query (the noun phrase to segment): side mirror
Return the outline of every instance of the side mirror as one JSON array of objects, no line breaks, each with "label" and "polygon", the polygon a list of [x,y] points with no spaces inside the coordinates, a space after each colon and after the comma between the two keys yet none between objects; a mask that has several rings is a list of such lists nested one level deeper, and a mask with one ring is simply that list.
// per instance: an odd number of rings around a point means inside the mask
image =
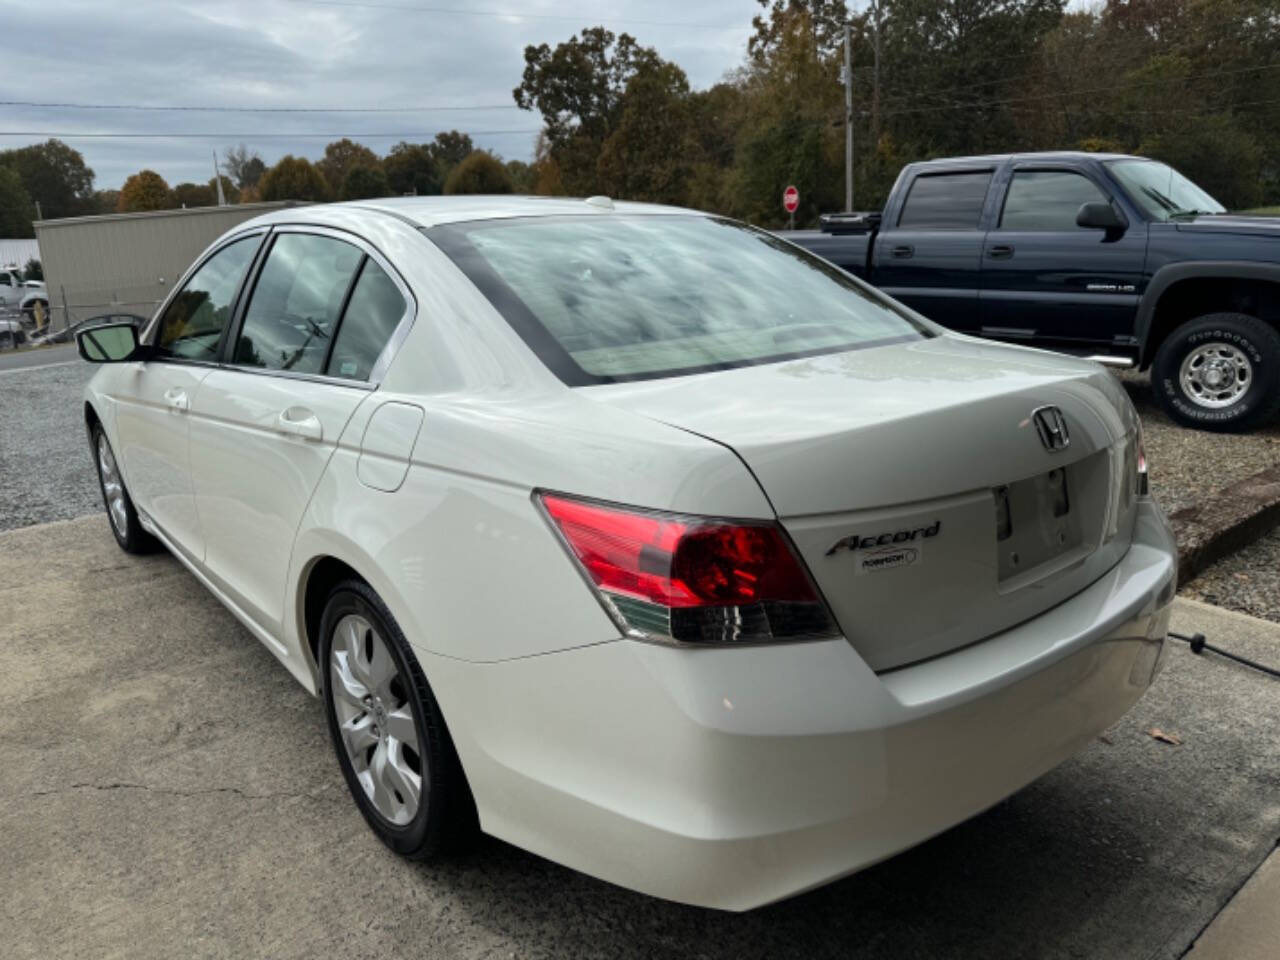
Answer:
[{"label": "side mirror", "polygon": [[1103,201],[1096,201],[1083,203],[1077,212],[1076,223],[1078,227],[1102,229],[1108,231],[1123,231],[1127,226],[1126,222],[1110,203]]},{"label": "side mirror", "polygon": [[79,354],[83,360],[93,363],[116,363],[140,359],[143,352],[138,340],[138,331],[135,324],[128,322],[102,324],[77,331],[75,335]]}]

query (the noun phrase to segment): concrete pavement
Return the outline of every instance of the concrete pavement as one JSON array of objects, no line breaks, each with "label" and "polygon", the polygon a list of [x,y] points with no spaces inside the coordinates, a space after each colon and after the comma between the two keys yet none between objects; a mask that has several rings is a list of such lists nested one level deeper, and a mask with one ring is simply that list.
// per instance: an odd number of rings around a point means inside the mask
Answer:
[{"label": "concrete pavement", "polygon": [[[327,739],[321,708],[170,556],[134,558],[119,552],[101,515],[0,534],[0,821],[0,921],[6,958],[90,957],[653,957],[1179,957],[1258,867],[1280,836],[1280,692],[1277,681],[1176,645],[1160,680],[1134,711],[1079,757],[982,815],[899,857],[821,890],[749,914],[725,915],[658,901],[601,883],[490,839],[461,858],[425,865],[399,861],[374,839],[350,801]],[[1280,626],[1183,601],[1174,624],[1259,660],[1280,661]],[[1181,747],[1158,742],[1148,734],[1153,726],[1179,735]]]},{"label": "concrete pavement", "polygon": [[40,348],[12,350],[0,350],[0,374],[13,370],[28,369],[78,361],[77,346],[73,343]]}]

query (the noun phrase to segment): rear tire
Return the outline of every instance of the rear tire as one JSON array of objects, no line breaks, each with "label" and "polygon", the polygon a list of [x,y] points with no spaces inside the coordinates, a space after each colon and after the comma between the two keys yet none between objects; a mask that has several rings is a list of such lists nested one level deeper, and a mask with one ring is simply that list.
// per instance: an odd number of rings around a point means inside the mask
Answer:
[{"label": "rear tire", "polygon": [[410,859],[423,859],[465,847],[478,832],[475,805],[437,701],[403,633],[381,598],[363,581],[351,580],[338,584],[327,601],[321,620],[319,663],[322,693],[332,742],[351,794],[370,828],[390,849]]},{"label": "rear tire", "polygon": [[1242,432],[1272,421],[1280,411],[1280,333],[1268,323],[1246,314],[1224,312],[1205,315],[1176,328],[1157,350],[1152,369],[1152,386],[1157,399],[1171,419],[1183,426],[1215,432]]},{"label": "rear tire", "polygon": [[91,444],[101,492],[112,532],[121,549],[130,554],[143,554],[153,552],[159,545],[158,541],[142,528],[109,441],[100,424],[94,424],[91,431]]}]

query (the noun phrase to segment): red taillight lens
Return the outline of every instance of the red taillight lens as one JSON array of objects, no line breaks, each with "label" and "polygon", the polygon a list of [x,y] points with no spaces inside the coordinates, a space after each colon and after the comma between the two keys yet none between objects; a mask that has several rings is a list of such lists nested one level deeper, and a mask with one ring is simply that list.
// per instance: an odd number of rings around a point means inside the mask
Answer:
[{"label": "red taillight lens", "polygon": [[833,635],[837,632],[829,613],[780,529],[772,523],[743,523],[658,513],[544,494],[539,499],[618,624],[631,635],[653,639],[701,642],[751,642]]}]

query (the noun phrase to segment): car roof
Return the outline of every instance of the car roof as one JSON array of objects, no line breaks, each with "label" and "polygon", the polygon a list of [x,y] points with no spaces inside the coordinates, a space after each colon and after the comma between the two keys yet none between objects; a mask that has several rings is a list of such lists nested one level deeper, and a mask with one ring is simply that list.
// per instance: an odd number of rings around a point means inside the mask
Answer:
[{"label": "car roof", "polygon": [[620,213],[635,215],[678,214],[693,216],[709,216],[701,212],[678,207],[644,203],[613,201],[606,197],[578,198],[510,195],[456,195],[421,197],[395,197],[288,208],[270,212],[247,222],[243,226],[307,221],[321,224],[354,221],[373,212],[389,215],[418,227],[428,228],[444,224],[482,220],[573,215],[606,215]]},{"label": "car roof", "polygon": [[1122,159],[1143,159],[1130,155],[1115,153],[1103,153],[1080,151],[1045,151],[1021,153],[982,155],[940,158],[934,160],[918,161],[908,165],[913,168],[1002,164],[1011,161],[1079,162],[1080,161],[1104,161]]}]

